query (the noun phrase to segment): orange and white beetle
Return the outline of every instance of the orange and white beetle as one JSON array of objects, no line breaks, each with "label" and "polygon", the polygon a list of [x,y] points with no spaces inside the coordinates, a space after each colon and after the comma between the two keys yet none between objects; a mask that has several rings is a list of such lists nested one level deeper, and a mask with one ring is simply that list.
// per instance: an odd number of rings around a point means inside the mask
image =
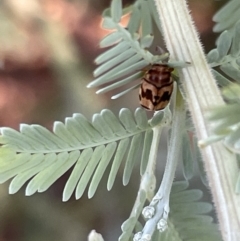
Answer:
[{"label": "orange and white beetle", "polygon": [[152,110],[157,111],[165,108],[169,102],[170,100],[173,89],[173,79],[171,75],[171,73],[174,69],[170,67],[166,64],[153,64],[151,68],[145,72],[144,76],[143,76],[141,85],[139,91],[139,97],[141,106],[149,110]]}]

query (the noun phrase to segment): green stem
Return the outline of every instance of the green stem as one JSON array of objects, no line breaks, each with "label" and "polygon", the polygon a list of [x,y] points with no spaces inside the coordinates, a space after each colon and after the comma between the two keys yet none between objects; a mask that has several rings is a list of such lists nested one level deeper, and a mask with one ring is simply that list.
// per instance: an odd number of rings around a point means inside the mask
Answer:
[{"label": "green stem", "polygon": [[[172,59],[190,62],[191,66],[178,71],[185,93],[187,104],[192,117],[198,139],[206,139],[209,135],[209,131],[207,127],[207,122],[205,116],[205,112],[212,107],[224,104],[215,80],[207,63],[197,32],[193,23],[185,0],[176,0],[172,1],[166,0],[155,0],[156,5],[163,31],[166,45]],[[235,241],[240,240],[240,196],[236,195],[234,188],[238,174],[238,168],[235,156],[227,150],[221,142],[201,149],[203,159],[207,176],[211,190],[219,221],[222,235],[225,241]]]}]

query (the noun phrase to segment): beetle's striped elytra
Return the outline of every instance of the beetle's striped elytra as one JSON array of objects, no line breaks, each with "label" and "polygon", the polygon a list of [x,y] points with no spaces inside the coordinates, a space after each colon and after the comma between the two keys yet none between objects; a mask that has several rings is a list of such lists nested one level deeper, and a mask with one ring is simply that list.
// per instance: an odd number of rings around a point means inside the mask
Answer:
[{"label": "beetle's striped elytra", "polygon": [[139,97],[141,106],[149,110],[153,110],[156,111],[164,109],[166,107],[170,100],[173,89],[173,79],[171,75],[171,73],[174,69],[170,67],[166,64],[154,64],[150,69],[146,71],[142,79],[142,82],[139,91]]}]

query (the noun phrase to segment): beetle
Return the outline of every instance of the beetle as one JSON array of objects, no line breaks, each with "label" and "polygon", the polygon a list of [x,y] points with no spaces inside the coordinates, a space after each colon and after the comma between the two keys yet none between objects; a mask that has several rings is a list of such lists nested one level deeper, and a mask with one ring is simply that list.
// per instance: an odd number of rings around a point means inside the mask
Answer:
[{"label": "beetle", "polygon": [[147,109],[147,110],[156,111],[164,109],[166,107],[170,100],[173,89],[173,79],[171,75],[171,72],[175,69],[170,67],[166,64],[153,64],[150,69],[145,72],[142,81],[141,85],[139,89],[139,97],[141,106]]}]

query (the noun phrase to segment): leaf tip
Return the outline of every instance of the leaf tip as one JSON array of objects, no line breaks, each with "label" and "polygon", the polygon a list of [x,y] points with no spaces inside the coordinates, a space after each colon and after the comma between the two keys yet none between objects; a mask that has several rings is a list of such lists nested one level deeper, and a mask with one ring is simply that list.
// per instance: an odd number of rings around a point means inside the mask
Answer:
[{"label": "leaf tip", "polygon": [[85,87],[90,88],[94,87],[93,86],[92,83],[90,83]]},{"label": "leaf tip", "polygon": [[110,98],[113,100],[117,99],[117,95],[115,95]]}]

